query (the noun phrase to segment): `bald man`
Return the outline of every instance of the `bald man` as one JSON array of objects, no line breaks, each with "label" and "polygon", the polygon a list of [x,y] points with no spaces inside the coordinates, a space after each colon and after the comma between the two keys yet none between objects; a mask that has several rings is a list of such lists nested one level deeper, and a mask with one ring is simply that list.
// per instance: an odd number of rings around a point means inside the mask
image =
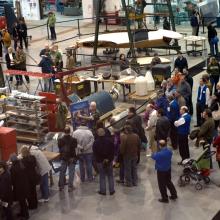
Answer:
[{"label": "bald man", "polygon": [[84,119],[88,121],[88,127],[94,132],[95,132],[96,126],[96,124],[100,117],[100,114],[98,110],[97,109],[96,102],[92,101],[90,104],[89,109],[89,116],[83,116],[85,115],[78,114],[78,116],[80,119]]},{"label": "bald man", "polygon": [[157,170],[157,174],[158,184],[161,195],[161,199],[157,200],[160,202],[164,203],[168,203],[169,202],[167,192],[167,187],[169,190],[171,195],[169,198],[172,200],[176,200],[177,198],[177,192],[171,179],[171,168],[172,152],[171,150],[167,148],[167,144],[165,140],[161,140],[160,139],[159,144],[160,151],[158,152],[153,153],[151,157],[154,161],[155,159],[155,169]]}]

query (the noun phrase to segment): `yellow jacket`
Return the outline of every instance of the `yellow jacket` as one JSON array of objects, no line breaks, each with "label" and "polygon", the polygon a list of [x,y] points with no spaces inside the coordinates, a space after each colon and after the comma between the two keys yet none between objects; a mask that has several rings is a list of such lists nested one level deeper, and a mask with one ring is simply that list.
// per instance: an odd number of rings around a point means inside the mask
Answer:
[{"label": "yellow jacket", "polygon": [[3,33],[2,39],[5,47],[10,47],[11,45],[11,38],[9,33],[8,32],[4,32],[6,33]]}]

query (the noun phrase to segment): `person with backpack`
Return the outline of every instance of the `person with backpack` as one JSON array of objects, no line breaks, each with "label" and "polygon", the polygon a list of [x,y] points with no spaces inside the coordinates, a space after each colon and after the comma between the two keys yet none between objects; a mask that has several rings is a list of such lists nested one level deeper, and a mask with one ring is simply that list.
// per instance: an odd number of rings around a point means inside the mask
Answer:
[{"label": "person with backpack", "polygon": [[64,136],[59,139],[58,141],[58,145],[60,154],[61,162],[60,172],[59,179],[59,188],[61,192],[64,188],[65,180],[65,176],[67,168],[68,167],[69,172],[68,191],[68,192],[72,192],[74,188],[73,185],[75,170],[75,166],[77,159],[76,152],[77,144],[77,140],[70,135],[70,127],[66,126],[64,130]]}]

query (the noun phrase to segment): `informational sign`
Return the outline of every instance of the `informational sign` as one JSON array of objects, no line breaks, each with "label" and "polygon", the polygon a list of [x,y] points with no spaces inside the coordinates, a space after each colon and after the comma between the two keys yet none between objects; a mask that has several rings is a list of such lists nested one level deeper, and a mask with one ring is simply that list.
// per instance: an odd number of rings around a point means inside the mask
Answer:
[{"label": "informational sign", "polygon": [[72,116],[73,124],[73,128],[76,129],[76,127],[80,125],[80,120],[82,119],[78,118],[78,116],[79,114],[83,116],[89,116],[89,102],[87,101],[80,101],[75,103],[74,103],[70,105],[70,111]]},{"label": "informational sign", "polygon": [[40,9],[39,0],[20,0],[21,10],[22,16],[27,20],[40,20]]}]

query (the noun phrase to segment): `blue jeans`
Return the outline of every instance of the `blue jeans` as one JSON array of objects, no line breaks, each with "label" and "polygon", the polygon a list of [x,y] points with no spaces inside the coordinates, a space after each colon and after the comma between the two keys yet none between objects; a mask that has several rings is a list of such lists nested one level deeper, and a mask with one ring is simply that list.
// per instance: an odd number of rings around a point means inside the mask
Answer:
[{"label": "blue jeans", "polygon": [[110,167],[104,168],[102,163],[97,163],[97,165],[99,172],[99,176],[100,192],[102,193],[106,193],[106,177],[108,178],[109,192],[111,193],[115,191],[114,188],[114,183],[113,172],[113,168],[112,163],[108,166]]},{"label": "blue jeans", "polygon": [[135,187],[137,184],[138,179],[137,174],[137,161],[138,157],[124,157],[124,161],[125,175],[125,181],[126,185],[130,186],[134,185]]},{"label": "blue jeans", "polygon": [[85,182],[85,169],[86,171],[87,177],[89,181],[92,181],[93,180],[92,167],[92,160],[93,156],[92,153],[87,153],[89,154],[83,154],[79,155],[79,163],[80,173],[80,177],[82,182]]},{"label": "blue jeans", "polygon": [[49,186],[48,177],[48,173],[47,173],[42,176],[41,177],[40,188],[42,196],[42,199],[48,199],[49,197]]},{"label": "blue jeans", "polygon": [[59,184],[58,184],[60,188],[63,188],[65,184],[65,177],[67,168],[68,166],[69,178],[68,185],[71,189],[73,186],[74,177],[75,171],[75,163],[69,163],[66,161],[62,160],[61,163],[60,171],[59,180]]}]

